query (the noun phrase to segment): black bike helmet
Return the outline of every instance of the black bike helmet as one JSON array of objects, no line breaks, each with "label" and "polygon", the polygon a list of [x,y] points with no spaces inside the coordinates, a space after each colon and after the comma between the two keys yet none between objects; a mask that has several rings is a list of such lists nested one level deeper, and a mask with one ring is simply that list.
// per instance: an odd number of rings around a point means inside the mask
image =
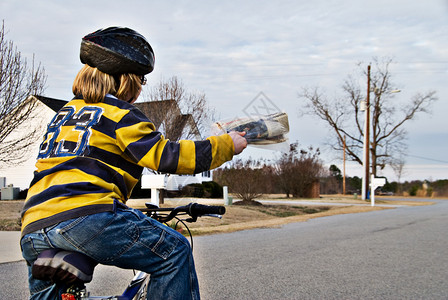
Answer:
[{"label": "black bike helmet", "polygon": [[154,53],[150,45],[144,37],[132,29],[120,27],[110,27],[105,29],[101,29],[89,34],[82,38],[80,54],[81,62],[90,66],[98,68],[102,72],[112,75],[116,75],[128,73],[139,75],[145,75],[153,71],[155,58]]}]

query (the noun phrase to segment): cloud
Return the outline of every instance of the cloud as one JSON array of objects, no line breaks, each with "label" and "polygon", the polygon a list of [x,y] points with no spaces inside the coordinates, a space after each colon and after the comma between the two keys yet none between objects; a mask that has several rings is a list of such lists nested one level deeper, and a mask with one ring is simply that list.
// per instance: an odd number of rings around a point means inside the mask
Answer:
[{"label": "cloud", "polygon": [[[182,1],[159,2],[139,0],[117,1],[59,1],[3,0],[0,4],[0,15],[9,31],[8,35],[28,58],[33,54],[45,66],[48,76],[47,96],[67,99],[71,97],[71,82],[81,66],[78,54],[81,37],[101,27],[116,25],[131,27],[146,36],[156,52],[156,68],[148,83],[157,83],[160,77],[179,76],[189,89],[203,91],[224,118],[233,116],[262,91],[281,108],[289,112],[292,125],[291,140],[298,140],[304,145],[321,145],[327,138],[327,129],[319,120],[297,116],[301,103],[297,95],[301,88],[307,86],[320,86],[333,95],[338,95],[344,78],[355,70],[357,62],[370,63],[373,56],[392,56],[396,62],[391,67],[394,82],[402,91],[397,99],[408,100],[418,91],[437,90],[439,97],[444,98],[447,93],[448,58],[446,37],[448,33],[448,6],[444,0],[420,1],[358,0],[274,1]],[[442,140],[435,147],[440,151],[431,155],[443,157],[448,149],[448,142],[444,134],[447,123],[444,115],[448,108],[446,101],[439,101],[436,105],[432,117],[422,116],[410,126],[410,152],[424,151],[423,146],[412,138],[434,132],[432,139]],[[438,124],[435,130],[431,123]]]}]

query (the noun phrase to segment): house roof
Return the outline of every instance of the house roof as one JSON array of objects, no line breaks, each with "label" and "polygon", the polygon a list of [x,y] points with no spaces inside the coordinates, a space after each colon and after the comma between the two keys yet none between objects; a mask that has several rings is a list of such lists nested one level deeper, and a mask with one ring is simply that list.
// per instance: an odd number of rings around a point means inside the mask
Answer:
[{"label": "house roof", "polygon": [[51,109],[56,112],[58,112],[68,101],[61,100],[47,97],[42,96],[38,95],[33,96],[36,98],[46,105]]},{"label": "house roof", "polygon": [[180,110],[177,104],[174,100],[163,100],[159,101],[154,101],[138,102],[133,104],[140,109],[154,124],[157,128],[160,126],[167,116],[168,112],[172,115],[178,116],[182,115]]}]

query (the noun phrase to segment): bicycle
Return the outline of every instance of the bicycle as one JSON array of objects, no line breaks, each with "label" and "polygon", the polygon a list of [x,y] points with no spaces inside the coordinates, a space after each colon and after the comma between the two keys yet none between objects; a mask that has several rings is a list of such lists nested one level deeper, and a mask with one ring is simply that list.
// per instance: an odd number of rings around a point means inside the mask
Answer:
[{"label": "bicycle", "polygon": [[[62,300],[121,300],[146,299],[146,288],[150,278],[150,274],[140,271],[136,273],[122,295],[112,296],[90,296],[85,284],[92,280],[94,269],[98,263],[89,257],[81,253],[77,252],[66,251],[59,249],[49,249],[40,253],[32,268],[32,273],[35,278],[53,282],[58,285],[68,286],[67,290],[62,296]],[[162,208],[146,202],[146,208],[140,210],[145,213],[150,217],[169,226],[168,223],[174,219],[178,220],[173,227],[176,230],[179,223],[182,223],[187,230],[190,238],[191,248],[193,248],[193,237],[190,230],[185,222],[196,222],[199,217],[208,216],[221,218],[225,211],[225,206],[212,206],[195,203],[191,203],[187,205],[167,208]],[[177,216],[188,216],[188,219],[182,219]]]}]

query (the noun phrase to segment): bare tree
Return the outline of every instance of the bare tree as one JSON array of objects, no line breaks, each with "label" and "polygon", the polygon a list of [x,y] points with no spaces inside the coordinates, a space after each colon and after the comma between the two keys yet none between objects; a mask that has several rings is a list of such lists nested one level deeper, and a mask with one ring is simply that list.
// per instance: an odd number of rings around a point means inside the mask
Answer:
[{"label": "bare tree", "polygon": [[147,105],[142,108],[143,112],[148,115],[158,128],[164,133],[166,138],[176,141],[180,139],[191,139],[203,134],[210,125],[210,121],[213,117],[214,112],[208,105],[205,94],[200,92],[194,93],[187,92],[181,80],[174,76],[167,80],[161,80],[158,85],[152,88],[148,94],[142,95],[146,102],[153,102],[152,105]]},{"label": "bare tree", "polygon": [[289,197],[291,194],[295,197],[311,197],[313,188],[325,171],[319,158],[320,153],[319,149],[314,149],[312,146],[307,149],[299,149],[298,142],[290,144],[290,151],[287,153],[283,153],[280,157],[274,164],[274,169],[277,176],[278,184],[284,193]]},{"label": "bare tree", "polygon": [[44,68],[39,64],[35,65],[34,56],[30,66],[17,49],[12,41],[7,40],[4,23],[3,21],[0,33],[0,166],[6,166],[20,163],[28,158],[27,154],[29,150],[29,146],[35,142],[38,134],[38,126],[30,126],[24,130],[19,130],[19,128],[28,122],[33,119],[33,114],[36,108],[37,102],[31,95],[41,94],[44,91],[46,79]]},{"label": "bare tree", "polygon": [[[399,106],[389,101],[393,98],[393,90],[389,68],[393,60],[385,58],[381,61],[375,58],[372,74],[370,76],[371,90],[374,94],[374,98],[371,102],[372,117],[371,122],[372,133],[370,139],[370,147],[372,174],[376,175],[378,168],[383,169],[386,165],[390,165],[396,158],[405,153],[407,133],[403,125],[408,121],[415,119],[416,115],[422,113],[428,113],[431,105],[437,99],[435,91],[430,91],[426,93],[417,93],[406,104]],[[368,89],[361,87],[359,77],[349,77],[342,86],[344,94],[340,99],[329,98],[317,88],[310,90],[305,88],[299,97],[307,99],[304,113],[314,115],[325,121],[333,131],[333,137],[328,143],[334,150],[343,151],[344,136],[347,136],[346,150],[350,160],[363,164],[362,154],[364,135],[364,113],[361,109],[361,103],[367,96],[362,92]],[[363,77],[367,76],[367,72],[363,71]]]},{"label": "bare tree", "polygon": [[261,197],[267,190],[270,186],[269,182],[271,179],[270,173],[271,169],[260,160],[249,159],[245,161],[237,159],[231,162],[230,166],[225,168],[216,170],[214,177],[216,181],[222,185],[226,185],[229,186],[229,191],[235,194],[240,198],[247,203],[254,203],[248,201],[253,201],[257,198]]},{"label": "bare tree", "polygon": [[394,172],[397,177],[397,181],[398,185],[397,186],[398,190],[395,192],[400,193],[401,193],[401,184],[400,186],[402,176],[405,172],[404,168],[405,164],[405,160],[403,156],[403,155],[394,160],[391,164],[391,168],[392,168]]},{"label": "bare tree", "polygon": [[297,143],[291,143],[290,146],[290,151],[282,153],[281,157],[279,158],[273,166],[275,171],[277,184],[282,192],[284,192],[288,199],[293,192],[293,184],[295,180],[294,177],[294,161],[298,152],[297,147]]}]

